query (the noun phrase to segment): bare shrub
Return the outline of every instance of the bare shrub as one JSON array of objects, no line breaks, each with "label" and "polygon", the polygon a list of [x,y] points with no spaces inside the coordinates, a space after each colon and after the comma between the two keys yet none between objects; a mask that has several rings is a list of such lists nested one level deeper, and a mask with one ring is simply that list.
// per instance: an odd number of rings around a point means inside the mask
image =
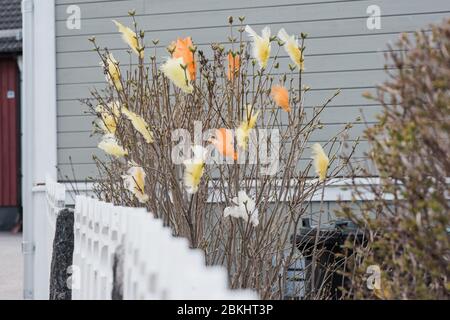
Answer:
[{"label": "bare shrub", "polygon": [[[102,50],[97,44],[95,38],[91,39],[102,61],[108,85],[104,91],[92,90],[92,99],[84,101],[90,106],[92,114],[98,117],[95,131],[103,136],[100,146],[110,154],[106,159],[95,159],[99,169],[99,177],[96,181],[95,192],[100,199],[124,206],[144,206],[173,230],[174,234],[189,238],[192,247],[204,249],[207,263],[227,266],[231,288],[256,288],[262,298],[284,298],[287,269],[301,255],[291,243],[291,236],[295,237],[301,218],[305,216],[314,194],[319,194],[330,181],[346,174],[344,170],[354,150],[351,145],[346,156],[339,155],[352,124],[344,125],[340,131],[321,142],[330,161],[325,163],[323,179],[316,179],[312,167],[310,147],[315,134],[324,129],[320,119],[321,112],[339,92],[325,98],[324,103],[313,108],[305,108],[304,102],[310,88],[304,85],[303,70],[306,34],[302,34],[298,43],[283,32],[278,37],[265,33],[258,39],[245,24],[242,16],[236,26],[230,17],[230,35],[226,44],[214,43],[201,50],[195,46],[190,38],[180,39],[167,47],[167,58],[162,60],[154,53],[160,48],[158,40],[154,39],[149,47],[144,46],[144,32],[134,29],[125,30],[119,25],[130,48],[130,61],[137,60],[137,65],[115,62],[108,49]],[[190,141],[206,148],[208,156],[204,159],[200,148],[194,156],[189,147]],[[246,31],[253,37],[253,58],[245,35]],[[316,292],[311,298],[328,297],[326,291]],[[284,45],[288,50],[289,56],[279,59]],[[195,134],[209,129],[214,129],[202,137]],[[183,144],[176,134],[185,132]],[[286,59],[290,56],[293,60],[289,67]],[[176,162],[180,153],[184,162]]]}]

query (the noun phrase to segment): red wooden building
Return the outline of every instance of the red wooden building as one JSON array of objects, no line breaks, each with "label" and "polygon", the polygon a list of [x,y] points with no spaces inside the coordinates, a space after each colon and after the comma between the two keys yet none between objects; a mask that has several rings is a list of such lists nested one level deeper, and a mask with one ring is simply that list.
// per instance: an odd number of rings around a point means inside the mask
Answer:
[{"label": "red wooden building", "polygon": [[20,82],[20,71],[22,52],[22,43],[21,36],[22,20],[20,4],[20,0],[0,0],[0,230],[8,230],[12,228],[19,222],[21,209],[20,192]]}]

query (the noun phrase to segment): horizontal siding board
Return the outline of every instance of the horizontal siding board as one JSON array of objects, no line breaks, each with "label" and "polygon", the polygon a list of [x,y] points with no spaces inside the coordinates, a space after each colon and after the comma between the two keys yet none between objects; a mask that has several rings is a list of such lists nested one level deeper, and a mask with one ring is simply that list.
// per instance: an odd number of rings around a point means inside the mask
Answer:
[{"label": "horizontal siding board", "polygon": [[[101,150],[94,146],[92,147],[88,147],[68,149],[58,149],[58,159],[60,159],[59,164],[81,164],[92,163],[93,156],[95,156],[102,159],[106,159],[105,153]],[[365,156],[365,148],[368,141],[361,141],[359,146],[355,150],[354,158],[361,158]],[[310,151],[306,150],[304,154],[302,155],[302,159],[306,160],[310,158]],[[338,150],[338,146],[336,145],[333,150],[333,153]],[[330,147],[324,147],[325,151],[328,153]],[[312,144],[312,142],[307,144],[308,149]],[[344,152],[348,154],[348,148]]]},{"label": "horizontal siding board", "polygon": [[[274,32],[283,27],[292,33],[307,32],[311,38],[324,37],[340,37],[344,35],[366,35],[374,33],[379,33],[368,29],[366,26],[366,17],[362,18],[354,18],[343,21],[335,20],[304,22],[296,22],[298,21],[273,23],[269,24]],[[229,27],[210,27],[212,28],[171,30],[151,31],[146,31],[146,39],[159,39],[162,44],[167,44],[179,37],[191,36],[196,43],[201,44],[227,40],[229,32]],[[382,30],[389,30],[389,32],[394,32],[413,31],[419,26],[425,26],[433,22],[440,21],[449,15],[447,11],[446,13],[417,14],[413,15],[383,17],[382,22]],[[57,37],[56,46],[57,52],[78,51],[92,50],[92,44],[87,40],[92,34],[78,35],[61,37]],[[120,35],[115,32],[114,33],[102,34],[94,33],[99,47],[107,47],[112,49],[124,47],[120,39]],[[262,26],[254,28],[259,32]],[[111,30],[114,31],[114,26],[111,24]]]},{"label": "horizontal siding board", "polygon": [[[91,129],[86,131],[59,132],[58,147],[71,148],[78,148],[91,147],[96,146],[99,140],[98,136],[91,137]],[[345,125],[343,124],[329,124],[320,129],[313,132],[311,136],[311,141],[321,141],[319,142],[328,141],[332,137],[343,129]],[[348,139],[353,140],[360,136],[366,127],[366,124],[354,124],[352,129],[350,129],[349,135]]]},{"label": "horizontal siding board", "polygon": [[[431,11],[448,11],[450,6],[447,0],[434,0],[432,10],[426,2],[412,2],[408,0],[369,0],[363,1],[321,4],[319,11],[317,4],[272,7],[264,8],[233,9],[218,13],[212,13],[207,11],[170,14],[163,14],[147,16],[136,16],[139,28],[147,31],[180,30],[185,29],[187,25],[191,29],[219,27],[228,27],[227,16],[234,16],[238,24],[237,16],[246,16],[245,23],[258,26],[263,25],[273,21],[283,23],[294,21],[302,23],[311,22],[311,20],[320,21],[330,21],[360,18],[364,20],[363,28],[366,28],[365,21],[367,16],[366,10],[369,5],[377,5],[381,8],[384,18],[397,15],[411,15]],[[132,18],[126,15],[129,9],[134,7],[137,13],[142,13],[142,1],[116,3],[110,11],[102,10],[105,4],[87,4],[80,6],[82,14],[81,28],[72,30],[65,27],[68,14],[64,11],[57,15],[56,30],[56,36],[92,35],[93,30],[97,34],[115,33],[116,29],[112,22],[111,17],[123,16],[119,20],[124,24],[132,26]]]},{"label": "horizontal siding board", "polygon": [[[307,57],[307,63],[305,73],[306,78],[310,73],[337,72],[355,70],[382,69],[384,65],[384,52],[372,52],[370,53],[363,53],[348,55],[335,55],[326,57],[318,56]],[[96,66],[85,68],[69,68],[57,69],[58,84],[71,84],[85,82],[88,78],[90,83],[97,83],[105,81],[105,76],[102,68],[97,64]],[[286,71],[288,64],[291,62],[288,56],[278,58],[280,65],[279,72]],[[121,71],[124,76],[129,69],[129,64],[125,63],[121,67]],[[115,57],[119,61],[125,61],[127,60]],[[135,68],[138,66],[134,65],[131,67]]]},{"label": "horizontal siding board", "polygon": [[[83,181],[89,177],[95,178],[98,172],[95,164],[91,163],[84,164],[58,164],[59,176],[64,177],[60,180],[73,180],[73,174],[72,169],[75,173],[77,181]],[[311,159],[302,159],[297,162],[297,168],[303,170],[309,166],[309,169],[306,175],[310,177],[316,176],[312,168],[310,168],[311,163]],[[355,158],[352,160],[356,163],[366,163],[366,158]],[[330,172],[332,172],[338,164],[338,161],[330,165]],[[345,171],[340,173],[345,174]],[[373,173],[374,169],[371,168]]]},{"label": "horizontal siding board", "polygon": [[[302,83],[316,89],[340,88],[369,87],[375,83],[379,83],[386,79],[386,75],[384,70],[370,70],[356,71],[357,70],[335,73],[331,72],[303,75]],[[99,90],[103,89],[105,86],[104,82],[100,82],[96,83],[66,84],[57,84],[57,98],[63,97],[67,99],[72,99],[85,98],[89,97],[89,90],[95,88]]]},{"label": "horizontal siding board", "polygon": [[[102,3],[111,2],[111,0],[55,0],[55,5],[57,9],[59,7],[57,6],[66,5],[72,5],[70,4],[79,5],[89,3],[99,3],[104,2]],[[114,2],[129,1],[127,0],[114,0]]]},{"label": "horizontal siding board", "polygon": [[[245,2],[237,0],[222,1],[214,0],[189,0],[189,5],[186,5],[186,0],[153,1],[145,0],[145,14],[151,15],[152,14],[179,13],[184,12],[213,11],[230,10],[230,8],[258,8],[288,6],[307,5],[311,4],[320,5],[331,3],[338,4],[344,2],[351,2],[355,3],[362,0],[278,0],[275,2],[271,0],[246,0]],[[81,5],[96,5],[97,3],[101,3],[107,6],[112,4],[116,4],[120,2],[128,2],[131,0],[56,0],[56,8],[58,12],[60,6],[74,4]],[[141,0],[134,0],[138,5]]]},{"label": "horizontal siding board", "polygon": [[81,103],[77,100],[71,100],[61,101],[62,100],[58,101],[58,117],[65,117],[69,116],[69,117],[74,116],[85,115],[88,111],[89,113],[89,107]]},{"label": "horizontal siding board", "polygon": [[[383,52],[388,49],[387,43],[392,42],[398,39],[399,33],[390,33],[386,34],[381,34],[359,35],[344,37],[309,39],[306,40],[307,48],[305,52],[307,66],[309,63],[309,58],[316,57],[326,60],[329,56],[336,55],[349,55],[362,53],[366,53],[370,54]],[[86,51],[64,52],[57,53],[57,69],[87,67],[95,67],[99,66],[99,58],[97,53],[90,50]],[[129,64],[130,58],[126,51],[127,49],[121,41],[116,44],[120,49],[109,48],[117,60],[124,64]],[[164,57],[168,55],[165,46],[157,47],[157,57]],[[198,48],[207,54],[211,52],[210,45],[199,45]],[[284,50],[280,50],[279,56],[285,56]],[[132,63],[138,62],[132,55]],[[152,55],[154,49],[152,48]]]},{"label": "horizontal siding board", "polygon": [[[347,107],[372,105],[374,102],[366,99],[361,95],[365,92],[375,93],[374,88],[363,88],[359,89],[342,89],[341,93],[330,102],[328,106],[330,108],[334,106],[342,106]],[[86,106],[81,104],[77,97],[73,99],[60,99],[58,102],[58,116],[79,115],[85,114],[89,110]],[[326,102],[328,98],[332,96],[336,91],[331,89],[323,90],[311,89],[305,96],[305,107],[311,107],[321,105]]]},{"label": "horizontal siding board", "polygon": [[[376,115],[380,113],[382,107],[378,106],[367,106],[363,107],[359,106],[354,106],[350,107],[328,107],[323,110],[320,116],[321,123],[336,123],[355,122],[356,118],[364,116],[365,119],[375,119]],[[90,131],[92,128],[92,123],[98,117],[91,115],[80,115],[82,116],[58,117],[58,132],[86,131]],[[279,113],[278,119],[286,123],[287,121],[287,113],[279,109]],[[314,108],[307,108],[305,109],[308,119],[310,119],[313,113]],[[269,112],[266,112],[264,119],[270,117]]]},{"label": "horizontal siding board", "polygon": [[57,120],[58,128],[58,133],[64,132],[83,131],[90,131],[92,128],[92,123],[97,117],[90,115],[84,115],[82,116],[60,117],[59,116]]},{"label": "horizontal siding board", "polygon": [[104,152],[96,147],[88,147],[90,148],[85,148],[63,149],[58,149],[57,153],[60,164],[68,164],[72,163],[74,164],[93,163],[93,156],[95,156],[104,159],[105,157]]},{"label": "horizontal siding board", "polygon": [[[66,164],[62,164],[58,163],[58,175],[61,181],[84,181],[85,179],[89,179],[89,177],[95,178],[98,174],[98,171],[94,163],[86,164],[72,164],[74,165]],[[73,171],[74,171],[76,176],[74,180],[73,176]]]},{"label": "horizontal siding board", "polygon": [[[344,124],[349,122],[354,123],[365,123],[369,121],[373,122],[382,109],[381,106],[372,105],[363,107],[359,106],[345,107],[326,107],[320,114],[319,118],[322,123],[331,124]],[[273,117],[274,119],[273,110],[278,111],[276,112],[278,123],[284,124],[288,123],[288,113],[285,112],[278,108],[279,109],[266,110],[261,116],[261,123],[272,123]],[[307,107],[305,110],[307,122],[317,112],[317,108]],[[365,121],[362,119],[370,119]]]},{"label": "horizontal siding board", "polygon": [[66,19],[72,14],[67,12],[68,7],[72,5],[78,5],[80,9],[82,28],[83,30],[87,25],[87,19],[91,19],[96,17],[127,16],[128,18],[128,11],[135,9],[137,13],[145,12],[145,0],[130,0],[114,1],[108,0],[110,1],[99,1],[78,3],[75,1],[70,1],[69,3],[62,5],[56,5],[55,9],[56,25],[56,36],[63,34],[66,31],[75,31],[66,28]]}]

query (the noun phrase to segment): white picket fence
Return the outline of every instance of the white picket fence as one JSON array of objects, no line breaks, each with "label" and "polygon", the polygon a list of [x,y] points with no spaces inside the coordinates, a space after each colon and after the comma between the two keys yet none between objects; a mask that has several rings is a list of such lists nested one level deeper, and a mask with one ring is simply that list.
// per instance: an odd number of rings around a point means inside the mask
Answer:
[{"label": "white picket fence", "polygon": [[[189,248],[187,239],[172,236],[170,228],[162,226],[162,222],[144,209],[117,206],[84,196],[77,196],[75,200],[74,223],[74,237],[75,243],[72,272],[72,299],[110,299],[113,286],[113,270],[114,256],[120,245],[123,251],[123,299],[258,299],[256,293],[249,290],[229,290],[225,267],[206,266],[203,251]],[[61,208],[63,198],[61,185],[50,181],[47,187],[47,200],[49,204],[50,216],[57,217],[56,209]]]},{"label": "white picket fence", "polygon": [[58,183],[48,176],[47,175],[45,182],[46,193],[47,207],[47,211],[50,224],[54,224],[52,226],[53,229],[56,222],[57,214],[58,216],[59,211],[65,207],[66,189],[64,184]]}]

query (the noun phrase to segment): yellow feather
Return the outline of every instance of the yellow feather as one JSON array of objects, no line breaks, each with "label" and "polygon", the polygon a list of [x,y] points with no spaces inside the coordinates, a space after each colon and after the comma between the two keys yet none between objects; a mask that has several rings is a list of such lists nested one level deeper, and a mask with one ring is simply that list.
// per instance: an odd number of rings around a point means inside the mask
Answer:
[{"label": "yellow feather", "polygon": [[114,135],[112,134],[107,134],[105,135],[104,135],[101,141],[98,145],[98,147],[107,153],[117,158],[122,157],[128,154],[127,150],[126,150],[121,146],[118,143]]},{"label": "yellow feather", "polygon": [[142,203],[145,203],[150,198],[144,192],[145,184],[145,180],[146,174],[142,167],[141,167],[135,165],[128,170],[127,175],[123,175],[124,183],[125,187]]},{"label": "yellow feather", "polygon": [[284,42],[284,48],[285,50],[288,54],[291,59],[298,68],[303,71],[304,69],[304,61],[302,51],[300,50],[298,42],[293,35],[289,36],[285,30],[281,29],[278,34],[278,38]]},{"label": "yellow feather", "polygon": [[247,110],[248,128],[251,129],[252,129],[255,127],[258,115],[259,115],[259,111],[258,111],[254,114],[253,115],[253,111],[250,105],[249,107],[248,105]]},{"label": "yellow feather", "polygon": [[117,124],[115,119],[114,116],[107,113],[105,113],[100,116],[101,118],[98,122],[99,127],[102,129],[105,134],[110,133],[115,134],[115,133],[117,129]]},{"label": "yellow feather", "polygon": [[98,123],[100,127],[104,132],[106,134],[110,133],[115,134],[117,127],[117,121],[120,116],[119,108],[117,102],[113,102],[108,104],[108,108],[102,105],[98,105],[95,110],[100,115],[100,120]]},{"label": "yellow feather", "polygon": [[204,162],[196,162],[194,163],[185,163],[184,184],[186,185],[187,189],[186,189],[188,193],[195,193],[198,191],[198,187],[200,183],[204,170]]},{"label": "yellow feather", "polygon": [[119,91],[122,91],[123,89],[121,82],[121,75],[120,70],[118,66],[118,62],[117,62],[112,54],[113,53],[109,53],[106,59],[106,66],[102,63],[103,66],[106,67],[107,71],[106,77],[107,81]]},{"label": "yellow feather", "polygon": [[238,146],[245,150],[247,148],[249,137],[251,131],[256,125],[257,118],[259,114],[259,111],[254,114],[253,113],[252,107],[248,104],[246,113],[246,117],[244,120],[240,125],[236,131],[236,137]]},{"label": "yellow feather", "polygon": [[112,20],[114,24],[118,27],[118,32],[122,33],[122,37],[123,39],[138,56],[143,59],[144,57],[144,50],[140,48],[138,39],[135,32],[133,31],[129,28],[123,25],[115,20]]},{"label": "yellow feather", "polygon": [[260,65],[262,68],[266,68],[267,64],[270,54],[270,46],[269,41],[268,41],[264,39],[258,39],[260,38],[256,39],[255,38],[256,54],[257,60],[259,61]]},{"label": "yellow feather", "polygon": [[270,54],[271,50],[270,37],[270,29],[266,26],[262,31],[262,36],[259,36],[248,24],[245,28],[245,30],[253,40],[253,44],[252,49],[253,56],[258,62],[261,68],[266,68]]},{"label": "yellow feather", "polygon": [[288,42],[290,43],[285,44],[285,48],[291,59],[296,65],[299,69],[303,71],[304,69],[304,62],[301,50],[298,47],[296,43]]},{"label": "yellow feather", "polygon": [[327,156],[323,150],[320,144],[316,143],[312,146],[313,163],[316,173],[319,177],[320,182],[321,181],[325,180],[329,164],[329,160]]},{"label": "yellow feather", "polygon": [[186,189],[187,192],[192,194],[197,192],[202,177],[204,172],[205,163],[206,151],[202,146],[193,146],[192,149],[194,153],[194,157],[190,159],[185,160],[183,163],[185,167],[184,176],[183,178]]},{"label": "yellow feather", "polygon": [[192,93],[193,89],[192,85],[189,83],[190,79],[189,73],[187,70],[183,70],[182,66],[184,63],[182,58],[169,58],[161,67],[162,72],[178,87],[182,89],[185,93]]},{"label": "yellow feather", "polygon": [[136,130],[140,133],[141,133],[147,143],[152,143],[153,141],[153,135],[149,128],[149,126],[143,118],[135,113],[131,111],[126,108],[122,108],[122,112],[131,122]]}]

